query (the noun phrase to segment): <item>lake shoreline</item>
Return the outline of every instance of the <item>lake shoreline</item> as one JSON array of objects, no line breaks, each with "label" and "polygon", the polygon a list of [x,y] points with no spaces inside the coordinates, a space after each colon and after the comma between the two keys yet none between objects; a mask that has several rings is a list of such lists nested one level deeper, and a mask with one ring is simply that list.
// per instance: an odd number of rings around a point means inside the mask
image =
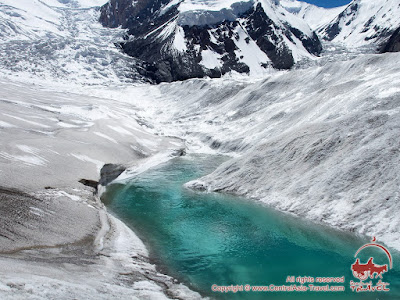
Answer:
[{"label": "lake shoreline", "polygon": [[[24,273],[33,277],[26,280],[26,284],[33,285],[46,281],[50,282],[55,279],[67,290],[71,289],[76,283],[74,278],[99,272],[108,273],[110,277],[102,278],[97,275],[98,284],[93,279],[78,287],[78,290],[84,288],[86,284],[91,288],[98,289],[101,283],[105,280],[110,287],[121,284],[119,277],[124,277],[122,286],[132,291],[125,290],[125,295],[151,295],[159,297],[163,295],[168,298],[181,299],[201,299],[200,295],[192,291],[172,278],[159,272],[150,256],[146,247],[133,231],[108,211],[93,192],[93,198],[87,201],[97,201],[97,205],[91,202],[91,210],[96,211],[97,220],[95,230],[76,241],[68,237],[61,243],[46,243],[55,229],[44,229],[37,233],[42,238],[38,244],[15,247],[15,241],[11,239],[9,244],[2,243],[2,248],[0,252],[0,277],[5,285],[9,287],[5,289],[0,288],[0,295],[6,299],[12,294],[25,294],[26,290],[19,288],[16,292],[11,281],[18,280],[23,281]],[[28,206],[41,201],[38,197],[16,189],[0,188],[0,196],[3,208],[7,197],[12,197],[11,201],[22,200]],[[90,220],[83,219],[76,225],[84,229],[90,224]],[[13,215],[15,207],[9,209],[2,209],[1,215]],[[33,220],[28,219],[15,223],[9,222],[11,226],[21,224],[30,224]],[[74,272],[66,277],[61,271],[68,272],[69,267],[65,268],[65,264],[74,268]],[[107,299],[117,299],[118,295],[109,290]],[[137,282],[143,282],[142,286],[134,287]],[[57,294],[60,300],[67,294]],[[57,273],[55,277],[44,279],[52,274]],[[65,209],[56,205],[52,209]],[[41,222],[47,222],[46,217],[40,219]],[[70,199],[68,205],[76,205]],[[56,213],[58,221],[62,216]],[[0,236],[4,237],[4,227]],[[74,228],[63,228],[70,231]],[[69,236],[66,231],[61,232]],[[39,265],[40,271],[36,271]],[[63,263],[58,262],[61,258]],[[82,295],[86,294],[81,290]],[[33,240],[37,241],[32,235]],[[90,266],[90,270],[86,269]]]},{"label": "lake shoreline", "polygon": [[[203,174],[209,174],[217,165],[210,156],[190,158],[190,154],[183,158],[176,158],[133,178],[132,182],[110,185],[103,198],[108,210],[135,231],[150,251],[150,260],[155,263],[157,269],[178,279],[203,295],[218,298],[223,296],[211,292],[211,284],[241,284],[245,282],[253,285],[267,283],[284,284],[280,281],[290,274],[306,274],[314,276],[327,276],[346,277],[346,284],[352,278],[350,267],[354,260],[354,254],[360,246],[369,242],[366,238],[347,231],[279,211],[263,203],[219,193],[187,190],[184,183]],[[264,263],[262,269],[266,272],[250,279],[245,275],[257,271],[260,262]],[[282,260],[282,255],[287,258],[277,264],[283,273],[275,274],[277,270],[273,263],[275,259],[269,260],[268,255]],[[253,265],[250,258],[240,258],[253,249],[260,253],[253,255],[257,258]],[[393,284],[396,293],[398,289],[396,270],[389,278]],[[231,266],[233,270],[226,273],[226,277],[219,277],[222,270]],[[358,299],[354,294],[346,292],[346,299]],[[239,275],[232,281],[233,274],[235,269],[241,270]],[[249,248],[237,249],[237,245],[253,245]],[[292,270],[291,264],[303,266],[296,270]],[[229,263],[234,253],[241,254]],[[282,269],[287,259],[292,262]],[[293,254],[286,253],[292,248],[296,249]],[[333,274],[330,268],[336,266]],[[282,239],[287,241],[280,246]],[[206,278],[214,279],[209,283]],[[231,235],[225,236],[232,229]],[[391,297],[382,299],[396,299]],[[214,269],[219,270],[214,274]],[[324,266],[330,266],[327,270]]]},{"label": "lake shoreline", "polygon": [[147,158],[172,156],[184,147],[180,139],[155,135],[152,130],[136,120],[137,108],[128,103],[64,91],[56,91],[51,87],[0,79],[0,110],[5,113],[0,115],[0,134],[2,141],[0,149],[1,204],[0,248],[0,299],[28,298],[33,295],[39,298],[76,299],[110,299],[155,297],[162,299],[174,298],[181,299],[199,299],[200,295],[175,282],[173,278],[159,273],[148,259],[148,252],[136,235],[120,221],[108,213],[98,198],[92,185],[99,180],[101,170],[105,164],[122,164],[131,169],[141,166]]}]

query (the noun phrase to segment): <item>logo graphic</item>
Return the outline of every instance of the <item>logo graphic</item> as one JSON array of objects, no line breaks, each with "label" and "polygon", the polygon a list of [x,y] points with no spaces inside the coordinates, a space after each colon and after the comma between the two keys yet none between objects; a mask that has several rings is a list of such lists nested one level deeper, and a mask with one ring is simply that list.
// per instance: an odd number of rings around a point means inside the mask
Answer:
[{"label": "logo graphic", "polygon": [[[388,270],[393,268],[393,262],[392,257],[389,251],[383,246],[377,243],[376,242],[376,238],[374,237],[371,243],[366,244],[359,248],[355,255],[356,260],[354,264],[351,265],[351,269],[354,277],[360,280],[359,282],[350,281],[350,286],[353,291],[359,292],[370,291],[370,292],[377,291],[388,291],[390,290],[386,287],[390,285],[382,281],[384,273],[388,272]],[[389,264],[381,265],[376,264],[373,257],[370,257],[367,262],[364,264],[360,262],[360,258],[357,258],[360,252],[368,247],[372,247],[383,250],[386,255],[388,259]],[[364,281],[369,278],[372,279],[379,279],[378,283],[374,286],[372,283],[372,281],[364,283]]]},{"label": "logo graphic", "polygon": [[388,258],[391,270],[393,268],[393,264],[392,257],[389,251],[385,247],[381,245],[376,243],[376,238],[374,237],[371,243],[365,245],[359,248],[355,255],[357,261],[350,267],[353,272],[353,276],[357,278],[361,281],[363,281],[370,277],[370,279],[376,278],[382,278],[382,274],[388,271],[388,265],[386,264],[382,266],[375,264],[371,256],[366,264],[361,264],[359,258],[357,258],[358,254],[364,249],[370,247],[375,247],[383,250],[386,254]]},{"label": "logo graphic", "polygon": [[382,274],[387,271],[387,264],[382,266],[378,265],[373,262],[373,258],[372,257],[368,260],[368,264],[360,264],[360,262],[358,258],[357,258],[356,262],[352,265],[353,276],[363,281],[366,280],[369,276],[372,280],[374,278],[374,274],[377,274],[376,275],[375,279],[379,277],[382,278]]}]

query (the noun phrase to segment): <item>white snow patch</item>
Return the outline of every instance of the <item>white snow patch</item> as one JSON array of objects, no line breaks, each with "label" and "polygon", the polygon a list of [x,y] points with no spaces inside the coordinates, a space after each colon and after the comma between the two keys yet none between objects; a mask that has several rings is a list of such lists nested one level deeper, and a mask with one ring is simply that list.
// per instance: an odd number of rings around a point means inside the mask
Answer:
[{"label": "white snow patch", "polygon": [[116,144],[118,144],[118,142],[114,139],[103,133],[99,132],[92,132],[96,135],[106,139]]},{"label": "white snow patch", "polygon": [[0,128],[15,128],[16,126],[4,121],[0,121]]},{"label": "white snow patch", "polygon": [[131,132],[124,128],[120,126],[118,126],[108,125],[109,128],[123,135],[128,135],[132,136],[133,134]]},{"label": "white snow patch", "polygon": [[201,65],[208,69],[213,69],[217,68],[218,69],[222,67],[221,56],[221,55],[209,49],[205,50],[202,50],[201,54],[202,58],[200,65]]},{"label": "white snow patch", "polygon": [[104,162],[91,158],[90,157],[86,155],[78,154],[71,153],[70,155],[82,161],[88,162],[92,163],[96,165],[98,171],[100,171],[104,164]]},{"label": "white snow patch", "polygon": [[25,122],[30,124],[44,128],[49,128],[51,127],[37,122],[32,121],[16,116],[4,113],[2,114],[11,118]]},{"label": "white snow patch", "polygon": [[175,35],[173,43],[175,49],[179,51],[179,52],[183,52],[187,50],[187,47],[185,41],[185,35],[184,31],[182,27],[178,26],[176,30],[175,31]]},{"label": "white snow patch", "polygon": [[128,181],[134,177],[148,170],[172,159],[173,157],[170,152],[161,152],[141,161],[140,165],[131,167],[127,169],[121,174],[113,181],[116,182],[122,183]]},{"label": "white snow patch", "polygon": [[238,26],[235,30],[239,37],[238,40],[233,40],[238,48],[235,52],[237,57],[250,68],[250,75],[258,75],[267,73],[265,66],[266,67],[270,61],[266,53],[261,50],[258,46],[255,41],[251,39],[245,31],[242,26]]},{"label": "white snow patch", "polygon": [[22,162],[27,165],[31,165],[42,166],[46,165],[46,160],[43,158],[38,156],[24,155],[12,155],[3,151],[1,152],[0,153],[0,157],[7,160],[19,162]]}]

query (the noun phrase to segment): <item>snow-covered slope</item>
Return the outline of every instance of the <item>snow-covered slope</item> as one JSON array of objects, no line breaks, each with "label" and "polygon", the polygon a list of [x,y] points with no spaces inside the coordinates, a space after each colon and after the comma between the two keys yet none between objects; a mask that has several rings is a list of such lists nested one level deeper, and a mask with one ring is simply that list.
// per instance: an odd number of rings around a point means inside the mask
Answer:
[{"label": "snow-covered slope", "polygon": [[[92,189],[80,183],[84,179],[95,184],[101,173],[110,176],[110,167],[102,169],[105,163],[117,165],[143,164],[145,158],[164,157],[178,153],[184,146],[180,139],[155,136],[150,128],[136,118],[137,109],[128,101],[118,101],[76,93],[78,89],[72,84],[65,88],[55,86],[53,81],[45,81],[43,85],[31,84],[0,79],[0,199],[1,203],[0,218],[0,299],[16,300],[21,299],[85,299],[89,300],[134,299],[201,299],[200,295],[179,284],[172,278],[158,272],[153,264],[149,262],[149,252],[136,235],[124,224],[107,213]],[[130,94],[129,98],[142,98],[140,94]]]},{"label": "snow-covered slope", "polygon": [[2,40],[7,39],[11,39],[16,37],[20,38],[31,39],[38,37],[44,37],[49,34],[63,34],[62,13],[56,8],[84,8],[100,6],[104,4],[107,0],[22,0],[0,0],[0,36]]},{"label": "snow-covered slope", "polygon": [[349,47],[356,47],[370,45],[377,48],[387,41],[390,36],[396,29],[400,27],[400,4],[398,0],[353,0],[350,4],[343,12],[338,15],[334,20],[319,31],[320,35],[326,40],[343,43]]},{"label": "snow-covered slope", "polygon": [[[190,150],[195,151],[206,144],[214,151],[232,153],[238,156],[220,167],[212,174],[194,182],[189,186],[215,191],[231,192],[260,200],[280,210],[294,213],[303,217],[327,223],[340,228],[370,235],[375,235],[388,244],[400,249],[400,236],[398,230],[400,223],[398,212],[400,208],[399,193],[400,177],[397,167],[400,163],[398,134],[400,127],[400,65],[392,63],[400,60],[400,52],[381,55],[364,55],[351,61],[331,63],[324,66],[273,74],[261,81],[249,83],[249,79],[233,81],[226,78],[219,80],[192,80],[180,83],[164,84],[146,89],[148,102],[143,98],[137,105],[146,108],[140,113],[165,135],[179,135],[186,140]],[[129,91],[119,91],[123,94],[129,95]],[[122,97],[118,93],[112,97]]]},{"label": "snow-covered slope", "polygon": [[21,0],[17,1],[11,0],[0,0],[0,36],[2,41],[12,39],[16,37],[23,38],[27,40],[35,38],[43,37],[49,34],[62,34],[61,25],[61,14],[56,11],[42,2],[35,0]]},{"label": "snow-covered slope", "polygon": [[311,59],[321,51],[321,46],[317,36],[304,21],[289,13],[275,1],[265,0],[251,0],[247,2],[214,0],[207,1],[187,0],[183,1],[169,0],[145,0],[136,2],[121,0],[112,0],[102,8],[101,22],[106,26],[113,27],[121,26],[129,29],[129,36],[121,46],[127,54],[145,61],[145,75],[153,78],[157,81],[171,81],[203,76],[218,77],[230,71],[254,74],[262,74],[271,67],[282,69],[291,68],[295,62],[306,58]]},{"label": "snow-covered slope", "polygon": [[81,83],[85,84],[132,81],[132,79],[140,79],[131,71],[131,65],[135,64],[135,60],[119,51],[113,43],[122,39],[125,30],[105,28],[98,22],[99,14],[98,8],[92,8],[96,5],[105,4],[103,0],[58,1],[54,0],[0,0],[0,70],[1,74],[23,77],[32,77],[60,81]]},{"label": "snow-covered slope", "polygon": [[[106,231],[96,218],[96,229],[87,228],[89,220],[81,216],[106,213],[94,209],[95,201],[86,199],[91,192],[78,183],[79,177],[95,180],[102,165],[148,157],[142,170],[169,156],[151,156],[162,150],[182,151],[182,142],[165,136],[183,137],[190,151],[212,151],[230,154],[234,157],[211,174],[189,184],[192,188],[235,193],[259,200],[278,209],[347,230],[378,237],[389,245],[400,249],[399,185],[400,73],[400,53],[365,55],[345,62],[325,63],[318,67],[271,74],[259,81],[251,77],[213,79],[197,79],[154,86],[132,84],[132,66],[138,66],[144,76],[172,79],[207,75],[214,76],[233,70],[255,74],[264,70],[263,64],[282,66],[318,53],[320,45],[309,28],[300,20],[267,0],[254,2],[141,0],[128,0],[112,1],[103,10],[102,21],[113,27],[121,25],[131,31],[124,44],[122,38],[125,30],[118,28],[104,28],[97,22],[101,13],[92,7],[105,1],[0,0],[0,71],[2,76],[43,78],[42,86],[0,79],[1,185],[32,191],[48,187],[36,195],[54,203],[46,207],[46,202],[26,207],[30,217],[19,224],[25,234],[17,238],[26,246],[56,246],[60,239],[45,239],[56,233],[64,244],[69,238],[54,229],[69,231],[76,235],[87,229]],[[21,252],[19,261],[16,256],[0,259],[0,298],[29,298],[33,293],[39,297],[56,298],[61,295],[98,299],[141,298],[172,297],[190,299],[200,297],[159,272],[147,262],[147,253],[135,236],[118,221],[110,217],[108,234],[95,239],[94,245],[103,249],[93,253],[93,243],[83,250],[79,243],[66,252],[57,248]],[[333,39],[351,46],[378,41],[393,30],[390,49],[399,48],[399,30],[395,31],[399,2],[358,0],[322,32],[327,34],[337,26],[339,32]],[[127,54],[137,53],[143,63],[118,51],[112,42],[121,42]],[[21,207],[11,206],[15,215],[21,216]],[[67,88],[59,89],[56,80],[68,84]],[[66,210],[56,209],[60,197]],[[77,224],[63,226],[66,217]],[[45,219],[59,225],[45,227]],[[361,29],[368,20],[367,13],[376,17]],[[93,87],[76,87],[82,84],[98,84]],[[66,205],[74,199],[77,205]]]},{"label": "snow-covered slope", "polygon": [[294,0],[280,0],[280,4],[287,10],[292,13],[305,20],[308,25],[314,30],[326,25],[339,15],[347,6],[343,6],[332,8],[325,8],[316,6],[305,2]]}]

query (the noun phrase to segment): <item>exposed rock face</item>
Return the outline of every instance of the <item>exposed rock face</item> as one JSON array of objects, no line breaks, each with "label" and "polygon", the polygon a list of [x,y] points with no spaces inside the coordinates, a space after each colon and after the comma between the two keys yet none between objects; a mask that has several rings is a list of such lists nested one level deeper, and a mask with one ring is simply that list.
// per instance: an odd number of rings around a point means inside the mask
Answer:
[{"label": "exposed rock face", "polygon": [[382,46],[381,51],[382,53],[389,52],[400,52],[400,26],[392,35],[389,39],[387,43]]},{"label": "exposed rock face", "polygon": [[100,177],[99,184],[105,186],[118,177],[121,173],[125,171],[126,167],[122,165],[116,164],[105,164],[102,168],[100,172]]},{"label": "exposed rock face", "polygon": [[267,68],[290,69],[297,60],[320,54],[322,47],[317,35],[301,20],[289,14],[281,7],[266,0],[233,3],[230,7],[224,7],[217,1],[205,4],[187,0],[179,2],[175,0],[140,0],[136,2],[124,0],[112,0],[101,8],[101,21],[104,26],[113,27],[121,26],[128,29],[125,43],[120,44],[121,49],[130,56],[140,59],[143,63],[136,70],[156,82],[168,82],[206,76],[218,77],[230,71],[242,73],[261,73]]}]

